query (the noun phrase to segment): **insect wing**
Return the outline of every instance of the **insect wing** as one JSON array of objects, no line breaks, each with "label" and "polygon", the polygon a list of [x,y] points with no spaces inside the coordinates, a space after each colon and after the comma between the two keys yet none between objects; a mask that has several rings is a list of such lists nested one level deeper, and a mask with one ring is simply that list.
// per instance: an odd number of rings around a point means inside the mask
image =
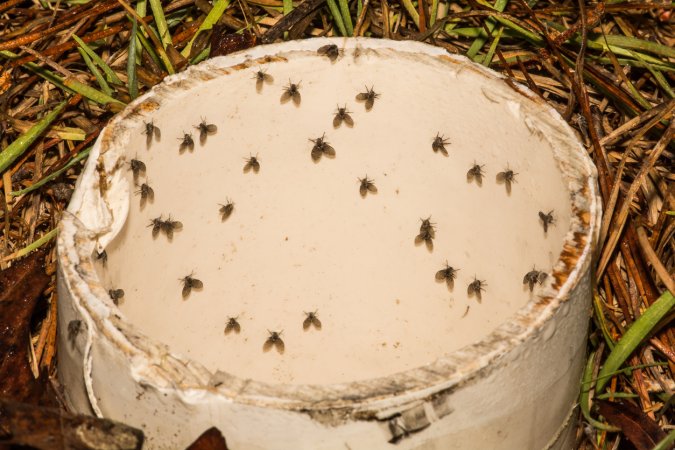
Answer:
[{"label": "insect wing", "polygon": [[207,139],[208,135],[208,133],[206,125],[202,124],[199,128],[200,132],[200,144],[203,145],[204,145]]},{"label": "insect wing", "polygon": [[265,342],[263,346],[263,351],[266,352],[270,351],[273,346],[275,341],[270,337]]},{"label": "insect wing", "polygon": [[429,251],[433,251],[434,245],[431,236],[427,235],[427,236],[424,240],[426,247]]},{"label": "insect wing", "polygon": [[318,162],[320,160],[323,153],[323,152],[319,146],[315,145],[312,150],[311,153],[311,157],[314,162]]},{"label": "insect wing", "polygon": [[292,95],[292,94],[288,88],[282,93],[282,94],[280,98],[280,102],[283,104],[288,102],[291,99]]},{"label": "insect wing", "polygon": [[354,122],[352,118],[349,113],[344,113],[343,115],[343,119],[347,126],[352,127],[354,126]]},{"label": "insect wing", "polygon": [[537,278],[537,274],[536,271],[531,271],[526,274],[523,280],[523,284],[527,284],[530,291],[531,292],[532,292]]},{"label": "insect wing", "polygon": [[369,96],[366,100],[365,106],[367,111],[370,111],[374,105],[374,100],[375,100],[374,96]]},{"label": "insect wing", "polygon": [[249,161],[247,161],[243,169],[243,172],[246,173],[250,172],[250,171],[253,167],[253,163],[250,159]]},{"label": "insect wing", "polygon": [[203,283],[202,281],[197,279],[191,278],[190,281],[191,286],[196,289],[198,289],[198,290],[203,288]]},{"label": "insect wing", "polygon": [[183,139],[179,150],[182,154],[187,148],[191,153],[194,149],[194,141],[191,135],[187,134],[186,134]]},{"label": "insect wing", "polygon": [[548,274],[544,272],[539,272],[538,277],[537,275],[537,280],[540,285],[544,283],[548,276]]},{"label": "insect wing", "polygon": [[229,218],[233,211],[234,205],[235,204],[229,203],[221,206],[220,211],[222,218],[223,221]]},{"label": "insect wing", "polygon": [[279,336],[274,343],[274,345],[279,353],[282,354],[284,353],[285,349],[285,345],[283,341]]},{"label": "insect wing", "polygon": [[146,145],[148,148],[152,144],[152,140],[153,134],[151,129],[149,133],[147,129],[146,129],[145,135],[146,133]]},{"label": "insect wing", "polygon": [[135,177],[136,176],[141,172],[146,172],[146,166],[144,162],[136,159],[132,159],[131,162],[131,168],[134,173]]},{"label": "insect wing", "polygon": [[321,322],[316,315],[315,315],[311,317],[311,323],[319,330],[321,330],[322,326],[322,324]]},{"label": "insect wing", "polygon": [[340,114],[336,114],[333,120],[333,126],[334,128],[338,128],[341,124],[343,119],[341,115]]},{"label": "insect wing", "polygon": [[263,74],[260,72],[259,72],[256,77],[256,90],[259,94],[262,90],[262,89],[264,81],[264,74]]},{"label": "insect wing", "polygon": [[443,281],[447,280],[448,276],[447,269],[443,269],[436,272],[435,279],[438,281]]},{"label": "insect wing", "polygon": [[254,172],[254,173],[258,173],[260,169],[260,163],[256,160],[255,160],[251,162],[252,168]]},{"label": "insect wing", "polygon": [[366,196],[368,191],[368,187],[365,181],[361,183],[359,191],[361,196],[364,197]]},{"label": "insect wing", "polygon": [[358,101],[365,101],[369,100],[370,97],[368,93],[367,92],[365,93],[360,93],[356,95],[355,99]]},{"label": "insect wing", "polygon": [[293,102],[295,106],[300,106],[301,102],[301,97],[300,93],[296,88],[296,90],[292,95]]},{"label": "insect wing", "polygon": [[334,148],[330,145],[324,142],[323,148],[323,152],[326,156],[331,157],[331,158],[336,156],[336,152]]},{"label": "insect wing", "polygon": [[145,196],[150,198],[153,199],[154,197],[154,190],[147,184],[145,184]]},{"label": "insect wing", "polygon": [[161,138],[161,131],[158,126],[153,126],[153,128],[155,140],[160,140]]},{"label": "insect wing", "polygon": [[182,291],[182,297],[184,298],[188,297],[191,291],[192,287],[191,283],[187,280],[183,280],[184,285]]},{"label": "insect wing", "polygon": [[378,191],[377,187],[371,182],[367,183],[367,190],[372,193],[377,193]]},{"label": "insect wing", "polygon": [[308,330],[310,327],[312,323],[312,316],[308,315],[303,322],[303,328],[304,330]]}]

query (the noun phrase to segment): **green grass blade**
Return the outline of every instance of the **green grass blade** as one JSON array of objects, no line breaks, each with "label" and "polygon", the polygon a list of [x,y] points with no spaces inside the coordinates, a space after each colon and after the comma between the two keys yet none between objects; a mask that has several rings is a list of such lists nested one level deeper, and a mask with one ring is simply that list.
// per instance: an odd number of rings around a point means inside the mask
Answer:
[{"label": "green grass blade", "polygon": [[348,36],[353,36],[353,25],[350,14],[349,9],[348,0],[338,0],[338,2],[345,27]]},{"label": "green grass blade", "polygon": [[60,139],[64,140],[81,141],[86,138],[86,134],[83,129],[71,127],[53,126],[50,131],[50,134],[54,134]]},{"label": "green grass blade", "polygon": [[[145,17],[147,14],[147,0],[137,0],[136,7],[136,12],[139,17]],[[141,37],[144,37],[142,32],[140,33],[136,33],[136,38],[137,42],[136,45],[138,49],[143,45],[141,41]],[[157,66],[161,66],[159,59],[153,50],[150,54],[153,58]],[[137,52],[137,64],[141,64],[141,52]]]},{"label": "green grass blade", "polygon": [[438,0],[432,0],[432,2],[430,14],[430,26],[434,25],[437,19],[438,14],[439,2]]},{"label": "green grass blade", "polygon": [[57,107],[45,116],[25,133],[17,138],[0,153],[0,175],[20,156],[27,150],[30,146],[50,125],[60,114],[64,109],[68,102],[64,101],[57,105]]},{"label": "green grass blade", "polygon": [[208,57],[210,53],[210,46],[208,46],[205,48],[191,60],[190,59],[190,64],[193,65],[198,63],[208,58]]},{"label": "green grass blade", "polygon": [[161,41],[165,48],[172,44],[172,40],[163,10],[162,5],[160,0],[149,0],[150,5],[157,28],[159,35]]},{"label": "green grass blade", "polygon": [[596,388],[596,392],[601,392],[610,378],[612,373],[615,372],[649,334],[660,320],[675,306],[675,296],[667,290],[648,308],[642,314],[626,331],[608,357],[599,373]]},{"label": "green grass blade", "polygon": [[117,103],[124,104],[124,103],[88,85],[82,83],[74,79],[63,79],[62,84],[74,92],[78,93],[91,100],[102,105],[105,105],[109,103]]},{"label": "green grass blade", "polygon": [[282,10],[284,15],[286,15],[290,13],[293,9],[293,7],[292,0],[283,0],[283,8]]},{"label": "green grass blade", "polygon": [[55,228],[50,231],[26,247],[4,258],[4,261],[22,257],[26,255],[40,247],[48,242],[52,239],[57,236],[57,229]]},{"label": "green grass blade", "polygon": [[[675,58],[675,48],[657,43],[633,37],[627,36],[610,34],[605,36],[608,44],[626,49],[649,52],[667,58]],[[605,41],[601,36],[593,40],[599,42]]]},{"label": "green grass blade", "polygon": [[672,447],[671,446],[675,441],[675,430],[672,430],[666,437],[655,446],[652,450],[668,450]]},{"label": "green grass blade", "polygon": [[147,0],[137,0],[136,5],[136,13],[141,17],[145,17],[147,13]]},{"label": "green grass blade", "polygon": [[93,74],[102,90],[105,94],[111,96],[113,92],[112,90],[101,73],[95,65],[92,60],[87,53],[82,48],[78,48],[78,51],[85,62],[90,72]]},{"label": "green grass blade", "polygon": [[[283,6],[282,10],[284,16],[290,13],[293,9],[293,7],[292,0],[283,0]],[[284,39],[287,39],[289,34],[287,30],[284,33]]]},{"label": "green grass blade", "polygon": [[137,50],[137,40],[135,37],[138,33],[138,25],[135,19],[132,22],[132,29],[131,33],[132,37],[129,41],[128,49],[127,68],[127,80],[128,92],[132,100],[138,97],[138,85],[136,65],[137,60],[136,56]]},{"label": "green grass blade", "polygon": [[[475,60],[476,55],[487,41],[488,37],[485,31],[481,30],[480,34],[473,42],[467,52],[466,56],[470,58]],[[497,0],[494,6],[486,5],[497,11],[503,12],[507,4],[508,0]],[[490,18],[485,20],[485,26],[491,34],[496,24],[494,19]]]},{"label": "green grass blade", "polygon": [[419,14],[416,9],[411,0],[402,0],[403,5],[406,10],[413,20],[414,23],[417,27],[419,30]]},{"label": "green grass blade", "polygon": [[194,35],[190,40],[181,53],[183,57],[188,58],[190,54],[194,40],[201,31],[208,30],[212,28],[214,24],[218,21],[228,6],[229,6],[230,0],[216,0],[213,4],[212,8]]},{"label": "green grass blade", "polygon": [[81,48],[85,51],[94,62],[105,73],[107,80],[110,83],[122,85],[123,83],[119,78],[114,72],[93,49],[89,46],[77,36],[73,34],[72,38],[76,41]]},{"label": "green grass blade", "polygon": [[665,93],[672,99],[675,95],[673,91],[670,87],[667,81],[661,72],[656,69],[650,64],[645,61],[637,52],[631,52],[636,59],[643,63],[645,67],[649,70],[658,84]]},{"label": "green grass blade", "polygon": [[489,67],[491,63],[498,44],[501,38],[504,27],[500,26],[495,37],[494,38],[488,51],[488,52],[482,62],[485,67]]},{"label": "green grass blade", "polygon": [[607,425],[594,419],[591,415],[590,410],[590,393],[593,383],[592,377],[595,358],[595,352],[593,352],[589,355],[583,374],[582,381],[582,385],[579,402],[582,413],[586,420],[593,426],[598,429],[608,431],[619,431],[618,429]]},{"label": "green grass blade", "polygon": [[[630,66],[634,67],[647,68],[647,63],[639,60],[622,58],[616,58],[622,66]],[[669,63],[663,60],[663,64],[648,63],[653,69],[665,72],[671,72],[675,71],[675,65],[669,65]],[[589,58],[601,64],[611,64],[611,60],[609,58],[590,55],[589,54]]]},{"label": "green grass blade", "polygon": [[[124,103],[104,93],[73,79],[66,79],[46,69],[41,67],[34,63],[25,63],[23,66],[62,89],[70,93],[78,93],[91,100],[97,103],[104,105],[108,103],[115,103],[124,104]],[[14,53],[6,50],[2,50],[0,55],[11,59],[15,59],[19,56]]]},{"label": "green grass blade", "polygon": [[611,393],[607,393],[600,395],[596,396],[596,398],[600,400],[604,400],[612,398],[639,398],[639,395],[622,392],[613,392]]},{"label": "green grass blade", "polygon": [[47,176],[30,186],[22,190],[10,192],[12,196],[17,196],[24,195],[38,189],[47,183],[53,180],[59,176],[64,172],[77,163],[88,156],[92,147],[89,147],[79,153],[68,162],[65,166],[51,174]]},{"label": "green grass blade", "polygon": [[[154,49],[154,48],[148,40],[143,34],[140,29],[136,34],[138,42],[142,45],[144,49],[153,60],[158,68],[161,68],[163,64],[162,63]],[[141,53],[143,52],[137,50],[137,63],[141,64],[140,63],[141,59]],[[137,49],[139,48],[137,45]]]},{"label": "green grass blade", "polygon": [[342,20],[341,14],[335,1],[336,0],[327,0],[328,7],[339,31],[342,36],[346,36],[347,32],[344,24]]},{"label": "green grass blade", "polygon": [[602,308],[601,301],[598,295],[594,295],[593,300],[593,307],[595,311],[594,318],[598,327],[602,332],[603,336],[608,347],[611,351],[614,347],[615,343],[610,334],[606,323],[605,318],[602,312]]}]

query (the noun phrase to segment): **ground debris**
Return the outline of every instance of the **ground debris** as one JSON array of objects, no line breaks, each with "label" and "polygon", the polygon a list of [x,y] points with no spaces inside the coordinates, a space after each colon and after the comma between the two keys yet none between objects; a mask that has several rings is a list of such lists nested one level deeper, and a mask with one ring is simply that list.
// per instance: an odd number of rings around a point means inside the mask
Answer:
[{"label": "ground debris", "polygon": [[58,409],[37,406],[5,400],[0,400],[0,444],[9,444],[29,446],[42,450],[63,450],[67,449],[86,450],[141,450],[144,440],[144,436],[142,431],[108,419],[102,419],[89,416],[70,414]]},{"label": "ground debris", "polygon": [[41,396],[44,389],[44,376],[36,380],[30,368],[28,356],[29,332],[31,319],[36,306],[41,298],[42,293],[50,282],[50,278],[45,272],[44,266],[46,251],[42,250],[36,252],[8,268],[0,273],[0,398],[9,399],[17,401],[36,401]]},{"label": "ground debris", "polygon": [[215,427],[211,427],[199,436],[191,445],[186,448],[186,450],[228,450],[226,441],[221,432]]}]

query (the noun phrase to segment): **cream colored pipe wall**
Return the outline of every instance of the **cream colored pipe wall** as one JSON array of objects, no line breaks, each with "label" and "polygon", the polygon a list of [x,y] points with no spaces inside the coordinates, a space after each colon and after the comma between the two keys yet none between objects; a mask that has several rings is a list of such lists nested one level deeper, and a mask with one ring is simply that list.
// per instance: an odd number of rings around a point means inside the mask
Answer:
[{"label": "cream colored pipe wall", "polygon": [[[151,448],[182,448],[211,424],[220,427],[232,448],[384,448],[391,437],[390,427],[400,423],[409,429],[431,424],[399,442],[401,448],[545,448],[565,423],[574,404],[584,353],[590,283],[591,251],[596,237],[599,212],[594,170],[567,126],[541,102],[525,100],[526,90],[521,94],[511,92],[513,104],[529,128],[545,130],[572,201],[561,259],[554,266],[553,282],[543,291],[544,300],[530,302],[478,343],[469,345],[416,368],[375,379],[322,386],[272,385],[240,379],[172,355],[168,348],[145,338],[143,331],[125,321],[106,296],[106,291],[91,258],[95,243],[89,230],[98,230],[99,243],[109,241],[119,232],[129,207],[128,193],[120,189],[125,172],[116,169],[119,150],[108,150],[99,158],[102,143],[98,141],[69,210],[75,216],[65,216],[59,236],[60,330],[67,330],[68,323],[76,318],[87,325],[72,345],[65,332],[60,332],[59,373],[69,399],[78,410],[94,412],[144,428]],[[414,43],[335,39],[348,55],[356,47],[399,51],[433,56],[457,65],[466,64],[462,58],[446,56],[442,50]],[[256,48],[246,53],[211,61],[207,72],[282,51],[314,50],[328,41],[313,40]],[[110,186],[103,204],[100,199],[99,178],[93,162],[98,159],[105,167]],[[104,138],[130,132],[115,119]],[[178,77],[194,76],[199,68]],[[566,448],[562,438],[555,448]],[[516,101],[526,101],[526,106],[517,106]]]}]

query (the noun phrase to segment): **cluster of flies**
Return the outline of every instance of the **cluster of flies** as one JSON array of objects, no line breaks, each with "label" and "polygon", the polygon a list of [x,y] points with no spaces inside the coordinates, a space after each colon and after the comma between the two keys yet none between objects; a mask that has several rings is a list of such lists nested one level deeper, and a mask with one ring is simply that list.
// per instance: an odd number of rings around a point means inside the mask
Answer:
[{"label": "cluster of flies", "polygon": [[[336,155],[335,148],[326,141],[325,133],[318,138],[308,140],[313,144],[310,155],[313,162],[318,162],[324,157],[333,159]],[[279,103],[284,104],[290,101],[296,106],[300,106],[302,99],[300,91],[301,82],[289,82],[283,89]],[[337,105],[333,118],[333,128],[339,128],[344,124],[351,129],[354,125],[354,120],[345,103],[343,106]],[[375,100],[381,95],[375,92],[374,87],[365,87],[365,91],[357,94],[354,100],[364,103],[367,112],[373,108]],[[360,195],[364,198],[370,193],[374,194],[378,192],[373,179],[366,177],[358,178]],[[256,89],[260,94],[265,84],[270,84],[274,82],[274,78],[263,69],[259,69],[252,78],[256,81]],[[318,49],[317,54],[328,57],[333,63],[342,53],[335,44],[324,46]],[[252,170],[257,173],[259,169],[259,160],[252,156],[246,162],[244,173]]]},{"label": "cluster of flies", "polygon": [[[134,192],[141,196],[141,207],[148,200],[154,200],[154,191],[146,181],[138,185],[138,178],[146,173],[146,164],[138,159],[131,159],[130,166],[135,184],[140,187]],[[148,227],[152,227],[153,239],[162,231],[171,241],[174,231],[182,229],[182,223],[169,217],[165,219],[161,216],[152,219]],[[433,241],[436,237],[436,224],[429,218],[420,219],[422,223],[414,241],[416,246],[424,243],[429,252],[433,250]],[[313,143],[311,157],[314,162],[318,162],[322,157],[335,158],[336,150],[325,140],[325,133],[320,137],[308,140]],[[284,87],[280,100],[282,104],[292,101],[297,107],[301,105],[300,82],[294,83],[289,80],[289,84]],[[445,266],[436,272],[434,280],[446,284],[449,289],[453,289],[458,269],[451,266],[446,261]],[[285,344],[281,337],[283,331],[268,331],[269,335],[263,345],[263,351],[267,352],[274,347],[280,354],[285,352]],[[346,105],[336,107],[333,120],[333,127],[337,128],[344,124],[350,128],[354,126],[354,121]],[[180,279],[182,286],[182,296],[185,300],[194,289],[200,291],[203,287],[203,282],[190,274]],[[542,285],[547,277],[546,273],[534,268],[523,277],[523,283],[532,292],[536,284]],[[199,141],[202,146],[206,143],[208,136],[215,134],[217,130],[217,125],[208,123],[203,117],[201,122],[194,127],[199,133]],[[366,86],[365,91],[357,94],[355,99],[360,102],[364,102],[366,111],[371,111],[375,101],[381,95]],[[517,173],[507,166],[506,169],[496,175],[496,182],[504,185],[509,195]],[[145,123],[143,132],[146,136],[146,145],[149,149],[154,140],[161,140],[161,130],[151,121]],[[480,302],[487,283],[475,277],[467,288],[467,294]],[[468,182],[474,181],[480,186],[485,175],[484,166],[474,162],[466,174]],[[432,151],[446,156],[450,156],[446,146],[450,144],[449,140],[438,132],[432,142]],[[369,194],[374,194],[378,192],[373,179],[366,177],[358,178],[360,195],[364,198]],[[272,84],[275,78],[261,69],[254,74],[257,92],[261,92],[265,84]],[[303,329],[307,330],[313,326],[320,331],[322,326],[316,311],[304,313]],[[317,53],[335,62],[342,53],[336,45],[327,45],[318,49]],[[195,145],[192,133],[184,132],[179,145],[179,153],[194,150]],[[260,169],[260,162],[257,155],[245,158],[244,173],[253,172],[258,173]],[[545,234],[555,221],[552,210],[547,213],[538,212]],[[240,333],[241,327],[237,316],[228,318],[224,333]],[[227,198],[227,203],[220,205],[221,220],[225,221],[232,215],[235,204]],[[72,342],[81,329],[81,322],[77,320],[69,323],[69,338]],[[117,305],[124,296],[123,289],[110,289],[108,293],[113,302]],[[97,254],[97,258],[105,264],[108,255],[104,251]]]},{"label": "cluster of flies", "polygon": [[[421,224],[418,233],[415,238],[415,245],[420,245],[424,243],[429,251],[433,251],[433,240],[436,236],[436,224],[431,221],[431,215],[425,219],[420,217]],[[435,280],[441,283],[445,283],[449,290],[453,290],[456,277],[459,269],[449,265],[446,261],[443,267],[435,273]],[[523,284],[527,286],[531,293],[537,283],[542,286],[548,275],[544,272],[534,268],[524,275]],[[467,293],[469,297],[475,297],[480,304],[482,300],[482,295],[487,285],[487,281],[478,279],[474,274],[474,278],[467,288]],[[545,225],[552,217],[550,212],[547,216],[540,212],[540,215],[544,215],[547,219],[541,218]]]},{"label": "cluster of flies", "polygon": [[[142,208],[147,201],[154,201],[154,190],[150,185],[147,176],[145,181],[139,184],[139,179],[141,175],[146,175],[147,166],[144,162],[134,157],[129,163],[130,169],[133,173],[134,183],[138,188],[134,193],[140,196],[140,204]],[[161,140],[161,130],[152,120],[144,123],[143,133],[146,137],[146,147],[150,148],[153,142]],[[200,134],[200,144],[205,145],[208,136],[214,134],[217,130],[217,126],[213,124],[209,124],[203,119],[195,128],[199,130]],[[192,153],[194,149],[194,141],[191,133],[184,133],[183,137],[178,139],[180,140],[179,150],[180,154],[189,149]]]},{"label": "cluster of flies", "polygon": [[[509,168],[507,163],[506,169],[496,175],[496,182],[505,185],[507,193],[511,194],[512,184],[516,183],[515,178],[518,174]],[[485,177],[484,165],[474,162],[466,173],[467,182],[475,181],[480,187],[482,184],[484,175]],[[439,133],[438,132],[432,141],[432,149],[434,153],[440,153],[445,156],[450,156],[446,146],[451,142]]]},{"label": "cluster of flies", "polygon": [[[516,176],[519,174],[515,172],[508,166],[501,172],[497,173],[495,181],[499,184],[504,184],[508,195],[511,195],[512,186],[516,181]],[[478,186],[482,186],[483,179],[485,175],[484,166],[474,162],[466,173],[467,182],[475,181]],[[451,141],[439,133],[433,138],[431,146],[434,153],[440,153],[447,157],[449,153],[446,147]],[[547,213],[539,211],[538,215],[543,227],[545,233],[547,233],[549,226],[555,224],[555,220],[553,214],[553,209]],[[422,239],[429,245],[430,239]]]},{"label": "cluster of flies", "polygon": [[[279,331],[274,331],[268,330],[268,336],[263,345],[263,351],[267,352],[274,348],[281,354],[283,354],[285,350],[285,344],[282,338],[283,330]],[[318,310],[309,312],[304,312],[305,316],[303,323],[303,329],[306,331],[313,327],[317,330],[322,330],[322,324],[318,316]],[[241,324],[239,323],[238,316],[228,318],[224,331],[226,335],[233,333],[239,334],[241,331]]]},{"label": "cluster of flies", "polygon": [[[425,219],[420,218],[421,222],[419,232],[415,238],[415,244],[420,245],[424,243],[429,251],[433,250],[433,240],[436,236],[436,224],[431,221],[431,215]],[[445,266],[436,272],[435,276],[435,280],[442,283],[445,283],[451,291],[454,287],[454,283],[457,273],[460,269],[450,266],[446,261]],[[467,292],[469,297],[476,297],[479,303],[482,301],[482,293],[487,285],[486,280],[479,280],[474,275],[474,280],[468,285]]]}]

